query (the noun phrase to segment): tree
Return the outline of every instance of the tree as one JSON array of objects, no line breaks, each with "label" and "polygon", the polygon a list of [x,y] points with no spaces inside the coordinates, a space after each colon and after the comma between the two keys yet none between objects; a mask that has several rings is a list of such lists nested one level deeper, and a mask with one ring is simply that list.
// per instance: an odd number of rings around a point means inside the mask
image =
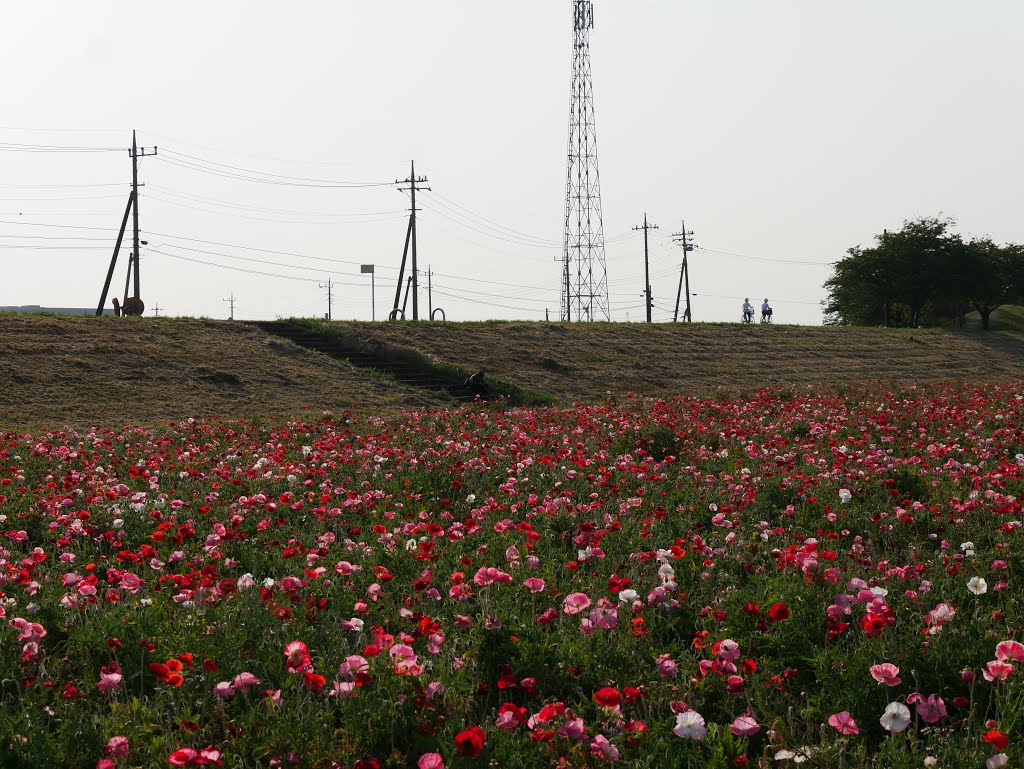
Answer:
[{"label": "tree", "polygon": [[987,239],[979,239],[964,245],[964,285],[968,303],[978,311],[985,331],[990,328],[990,317],[993,311],[1004,304],[1020,302],[1024,289],[1024,247],[1017,245],[1000,246]]},{"label": "tree", "polygon": [[874,247],[863,249],[859,246],[849,250],[846,257],[834,265],[834,275],[824,284],[829,297],[823,305],[827,323],[838,325],[920,325],[925,308],[961,290],[955,276],[957,258],[963,247],[960,237],[949,232],[954,223],[951,219],[923,218],[906,222],[900,231],[876,235]]}]

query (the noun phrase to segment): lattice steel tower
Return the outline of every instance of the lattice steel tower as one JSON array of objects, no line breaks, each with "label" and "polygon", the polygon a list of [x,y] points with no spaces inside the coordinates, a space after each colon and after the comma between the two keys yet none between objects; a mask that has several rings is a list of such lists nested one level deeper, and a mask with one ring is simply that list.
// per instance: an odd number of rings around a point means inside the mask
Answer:
[{"label": "lattice steel tower", "polygon": [[590,53],[590,31],[594,26],[593,3],[589,0],[572,0],[574,19],[573,78],[570,110],[562,285],[561,290],[561,316],[564,321],[610,320],[606,263],[596,139],[596,128]]}]

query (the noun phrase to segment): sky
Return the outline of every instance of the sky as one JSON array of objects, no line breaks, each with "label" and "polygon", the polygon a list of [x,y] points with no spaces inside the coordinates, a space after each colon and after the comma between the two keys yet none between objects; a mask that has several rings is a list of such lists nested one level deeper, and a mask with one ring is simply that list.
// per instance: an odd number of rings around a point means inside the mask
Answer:
[{"label": "sky", "polygon": [[[141,294],[149,313],[227,318],[232,295],[238,319],[325,315],[330,281],[334,319],[383,319],[393,304],[408,219],[409,197],[391,183],[409,176],[411,160],[432,189],[417,198],[421,317],[440,306],[448,320],[558,319],[572,48],[571,0],[383,2],[231,0],[130,3],[119,0],[6,2],[0,21],[0,305],[96,306],[131,185],[131,132],[158,155],[140,160]],[[771,300],[777,322],[821,324],[822,285],[846,250],[918,216],[950,215],[964,235],[1024,243],[1022,200],[1024,100],[1023,4],[1017,0],[832,0],[596,0],[591,47],[612,321],[644,320],[644,245],[636,226],[651,221],[650,268],[655,322],[672,321],[683,252],[670,239],[686,223],[699,247],[689,258],[694,321],[735,322],[744,298]],[[123,294],[130,231],[119,259],[112,295]],[[375,264],[374,286],[359,265]]]}]

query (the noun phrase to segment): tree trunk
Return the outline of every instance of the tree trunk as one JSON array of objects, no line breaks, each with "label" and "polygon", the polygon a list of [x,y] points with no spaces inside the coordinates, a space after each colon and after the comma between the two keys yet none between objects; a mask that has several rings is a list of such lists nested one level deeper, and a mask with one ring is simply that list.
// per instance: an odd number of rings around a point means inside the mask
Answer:
[{"label": "tree trunk", "polygon": [[979,308],[979,313],[981,318],[982,326],[983,330],[990,330],[990,316],[994,308],[985,308]]}]

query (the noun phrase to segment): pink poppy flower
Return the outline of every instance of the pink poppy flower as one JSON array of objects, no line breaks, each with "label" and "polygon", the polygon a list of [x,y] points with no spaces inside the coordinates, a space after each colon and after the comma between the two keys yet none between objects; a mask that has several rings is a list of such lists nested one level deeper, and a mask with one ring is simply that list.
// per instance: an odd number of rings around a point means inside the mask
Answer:
[{"label": "pink poppy flower", "polygon": [[996,680],[1003,681],[1014,671],[1014,666],[1008,663],[996,660],[988,662],[982,672],[985,679],[991,682]]},{"label": "pink poppy flower", "polygon": [[598,734],[590,744],[591,755],[611,762],[617,761],[619,757],[619,752],[617,748],[609,742],[604,735]]},{"label": "pink poppy flower", "polygon": [[310,665],[311,660],[306,643],[296,640],[288,643],[285,647],[284,652],[286,659],[285,666],[287,670],[294,672],[301,671]]},{"label": "pink poppy flower", "polygon": [[566,614],[571,615],[579,613],[591,605],[591,601],[585,593],[577,592],[566,596],[563,602],[563,610]]},{"label": "pink poppy flower", "polygon": [[844,711],[831,715],[828,719],[828,724],[834,728],[842,734],[853,735],[859,734],[859,728],[850,713],[846,711]]},{"label": "pink poppy flower", "polygon": [[494,567],[483,567],[478,570],[473,579],[474,583],[479,586],[484,586],[496,583],[508,583],[512,582],[512,578],[510,574],[504,572]]},{"label": "pink poppy flower", "polygon": [[250,688],[257,686],[262,682],[249,672],[242,672],[236,676],[232,682],[232,687],[243,694],[247,694]]},{"label": "pink poppy flower", "polygon": [[101,672],[100,679],[96,686],[99,690],[104,692],[112,690],[116,690],[120,687],[122,676],[120,673],[113,672],[111,673]]},{"label": "pink poppy flower", "polygon": [[107,745],[104,749],[105,754],[112,757],[124,757],[129,755],[129,743],[127,738],[123,736],[114,736],[109,739]]},{"label": "pink poppy flower", "polygon": [[658,671],[660,676],[665,679],[674,679],[677,674],[677,663],[671,659],[669,654],[666,653],[660,656],[657,660]]},{"label": "pink poppy flower", "polygon": [[445,768],[442,756],[439,753],[434,752],[423,754],[418,761],[417,765],[418,769],[445,769]]},{"label": "pink poppy flower", "polygon": [[223,681],[216,684],[213,690],[213,695],[222,698],[230,698],[236,693],[230,682]]},{"label": "pink poppy flower", "polygon": [[999,643],[996,647],[996,656],[999,661],[1004,662],[1011,661],[1024,662],[1024,644],[1017,641],[1008,640]]},{"label": "pink poppy flower", "polygon": [[946,708],[943,700],[934,694],[930,694],[927,699],[920,699],[917,703],[917,713],[920,718],[927,723],[932,724],[937,722],[946,715]]},{"label": "pink poppy flower", "polygon": [[333,688],[328,692],[328,696],[336,697],[339,699],[346,699],[355,695],[356,685],[354,682],[343,682],[335,681],[333,684]]},{"label": "pink poppy flower", "polygon": [[531,577],[524,580],[523,585],[528,588],[531,593],[537,593],[542,592],[545,588],[546,584],[544,580],[536,577]]},{"label": "pink poppy flower", "polygon": [[729,728],[733,735],[749,737],[755,735],[760,731],[761,727],[755,718],[749,712],[736,718]]},{"label": "pink poppy flower", "polygon": [[[587,730],[583,720],[577,716],[567,721],[563,726],[558,729],[556,733],[561,736],[578,741],[583,740],[586,736]],[[567,715],[571,712],[568,710]]]},{"label": "pink poppy flower", "polygon": [[879,683],[884,683],[890,687],[899,685],[902,681],[899,677],[900,670],[897,666],[890,663],[874,664],[870,669],[870,675]]}]

